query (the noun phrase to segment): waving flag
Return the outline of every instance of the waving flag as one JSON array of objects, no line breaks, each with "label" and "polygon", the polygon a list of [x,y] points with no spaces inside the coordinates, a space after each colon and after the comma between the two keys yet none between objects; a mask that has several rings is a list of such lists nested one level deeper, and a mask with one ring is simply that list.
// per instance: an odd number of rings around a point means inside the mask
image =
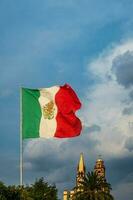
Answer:
[{"label": "waving flag", "polygon": [[81,105],[80,101],[74,91],[69,85],[65,84],[64,86],[54,86],[49,88],[33,89],[22,88],[22,133],[23,139],[28,138],[35,138],[39,137],[48,138],[52,137],[65,138],[78,136],[80,133],[82,128],[81,121],[76,117],[75,113],[79,108],[80,110]]}]

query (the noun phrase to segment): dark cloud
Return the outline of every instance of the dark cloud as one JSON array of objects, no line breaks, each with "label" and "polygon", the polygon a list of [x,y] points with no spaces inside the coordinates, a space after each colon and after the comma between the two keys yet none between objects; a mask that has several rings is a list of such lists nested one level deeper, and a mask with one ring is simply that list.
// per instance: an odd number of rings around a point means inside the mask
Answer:
[{"label": "dark cloud", "polygon": [[[125,182],[128,176],[130,176],[131,173],[132,175],[133,157],[131,156],[126,156],[128,157],[118,158],[111,159],[107,161],[106,161],[105,165],[106,167],[107,177],[109,181],[110,183],[111,181],[112,187],[122,182]],[[133,182],[133,178],[132,181],[130,178],[130,182]]]},{"label": "dark cloud", "polygon": [[132,155],[130,156],[129,156],[121,158],[116,158],[105,161],[106,172],[106,176],[109,183],[111,183],[112,189],[112,193],[115,199],[120,200],[126,200],[124,199],[132,200],[132,196],[133,178],[133,172],[132,168],[133,164],[133,159]]},{"label": "dark cloud", "polygon": [[132,200],[133,194],[133,188],[132,190],[133,186],[133,183],[127,182],[125,183],[119,183],[115,188],[113,192],[113,196],[114,196],[116,200],[123,200],[127,199],[128,200]]},{"label": "dark cloud", "polygon": [[[89,151],[86,149],[90,148],[90,152],[94,152],[94,148],[99,144],[99,140],[93,139],[93,132],[98,132],[102,129],[97,125],[93,125],[89,127],[84,126],[81,134],[80,137],[76,137],[69,140],[64,139],[62,143],[61,144],[56,146],[55,144],[58,144],[58,140],[54,141],[50,140],[48,141],[41,140],[31,141],[31,146],[27,147],[31,150],[33,149],[33,151],[24,152],[25,160],[26,163],[32,163],[32,169],[35,171],[47,171],[48,173],[57,168],[61,168],[67,165],[67,163],[74,164],[72,163],[76,162],[81,152],[85,152]],[[34,156],[34,152],[37,151],[37,155],[35,155]],[[28,142],[24,145],[27,149],[26,145],[28,145]],[[63,157],[61,156],[64,155]]]},{"label": "dark cloud", "polygon": [[125,148],[129,150],[131,153],[133,150],[133,136],[132,136],[128,138],[125,143]]},{"label": "dark cloud", "polygon": [[93,124],[92,126],[88,127],[84,126],[86,127],[83,127],[84,134],[85,132],[86,134],[89,133],[93,132],[97,132],[101,131],[101,127],[99,125]]},{"label": "dark cloud", "polygon": [[132,107],[128,107],[124,108],[123,113],[125,115],[132,115],[133,113],[133,107],[131,106]]},{"label": "dark cloud", "polygon": [[116,76],[118,83],[122,85],[127,88],[128,88],[133,85],[133,52],[131,51],[127,51],[127,52],[119,56],[118,56],[113,60],[112,69]]}]

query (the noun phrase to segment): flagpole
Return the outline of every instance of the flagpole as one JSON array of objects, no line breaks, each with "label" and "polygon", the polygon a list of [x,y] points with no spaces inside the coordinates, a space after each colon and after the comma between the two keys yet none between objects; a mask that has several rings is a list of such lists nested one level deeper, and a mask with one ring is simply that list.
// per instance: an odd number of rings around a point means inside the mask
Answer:
[{"label": "flagpole", "polygon": [[23,147],[22,132],[22,88],[20,88],[20,186],[24,185],[23,184]]}]

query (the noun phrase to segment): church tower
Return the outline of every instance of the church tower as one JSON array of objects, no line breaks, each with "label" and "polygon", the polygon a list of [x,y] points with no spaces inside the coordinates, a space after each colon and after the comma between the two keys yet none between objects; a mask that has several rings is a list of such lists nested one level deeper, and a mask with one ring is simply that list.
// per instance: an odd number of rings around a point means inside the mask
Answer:
[{"label": "church tower", "polygon": [[[103,177],[103,181],[106,183],[105,171],[105,167],[104,162],[101,158],[100,156],[97,160],[94,168],[94,172],[96,172],[99,177]],[[110,191],[108,187],[104,187],[103,186],[102,191],[107,191],[105,192],[110,193]]]},{"label": "church tower", "polygon": [[77,168],[77,173],[76,182],[76,186],[80,186],[82,184],[80,182],[82,181],[85,175],[86,169],[85,168],[84,157],[82,152],[80,155],[80,157],[79,162]]},{"label": "church tower", "polygon": [[103,177],[105,180],[105,169],[104,162],[101,158],[100,156],[97,160],[94,168],[94,172],[96,172],[99,177]]}]

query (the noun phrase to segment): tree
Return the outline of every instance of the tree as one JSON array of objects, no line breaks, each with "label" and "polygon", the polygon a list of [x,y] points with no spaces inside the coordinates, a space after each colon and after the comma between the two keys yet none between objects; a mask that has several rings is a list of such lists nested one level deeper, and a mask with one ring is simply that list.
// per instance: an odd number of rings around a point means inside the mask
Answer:
[{"label": "tree", "polygon": [[3,184],[5,183],[0,182],[0,200],[57,200],[57,190],[55,185],[50,185],[46,182],[45,182],[43,178],[39,178],[41,179],[35,181],[35,183],[29,186],[17,186],[11,185],[13,186],[7,186]]},{"label": "tree", "polygon": [[7,187],[3,184],[5,183],[0,182],[0,199],[3,200],[7,200],[6,195],[8,191],[7,192]]},{"label": "tree", "polygon": [[43,180],[45,179],[41,178],[38,180],[36,180],[34,184],[33,183],[31,187],[26,186],[28,187],[24,189],[28,192],[30,198],[34,200],[57,200],[57,190],[55,185],[51,186],[53,185],[48,185],[48,183]]},{"label": "tree", "polygon": [[111,190],[111,185],[108,183],[106,181],[103,177],[99,177],[96,172],[88,172],[81,182],[80,181],[81,185],[79,187],[75,188],[75,195],[73,197],[74,200],[76,199],[77,200],[113,200],[113,196],[108,192]]}]

